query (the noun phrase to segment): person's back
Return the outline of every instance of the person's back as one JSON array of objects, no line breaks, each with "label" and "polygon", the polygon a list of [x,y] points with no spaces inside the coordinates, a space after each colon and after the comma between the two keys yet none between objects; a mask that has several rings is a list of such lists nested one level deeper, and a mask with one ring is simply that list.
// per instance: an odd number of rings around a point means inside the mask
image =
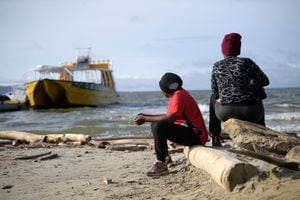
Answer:
[{"label": "person's back", "polygon": [[208,134],[207,132],[202,114],[198,105],[194,98],[189,94],[189,92],[182,88],[182,89],[175,91],[171,97],[169,99],[169,107],[168,105],[167,113],[173,113],[176,117],[174,122],[173,123],[182,125],[193,128],[193,129],[197,130],[201,130],[201,134],[200,136],[201,140],[205,143],[206,142],[208,138]]},{"label": "person's back", "polygon": [[211,87],[212,93],[210,101],[209,130],[213,137],[213,146],[220,146],[221,121],[225,121],[231,118],[235,118],[265,125],[264,110],[262,100],[258,91],[262,91],[263,87],[269,84],[268,78],[264,73],[251,59],[239,57],[241,45],[241,36],[237,33],[231,33],[224,36],[221,47],[224,58],[214,64],[212,72],[211,83]]},{"label": "person's back", "polygon": [[215,99],[220,99],[221,104],[241,103],[246,102],[254,102],[257,100],[257,96],[255,92],[257,87],[268,85],[269,81],[263,72],[259,68],[251,59],[233,56],[224,59],[215,63],[213,67],[212,76],[212,94]]}]

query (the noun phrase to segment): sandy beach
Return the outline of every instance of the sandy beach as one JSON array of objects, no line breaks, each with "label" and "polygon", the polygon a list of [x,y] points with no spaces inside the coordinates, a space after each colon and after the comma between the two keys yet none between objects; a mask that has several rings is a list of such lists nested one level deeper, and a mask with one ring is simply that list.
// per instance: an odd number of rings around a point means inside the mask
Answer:
[{"label": "sandy beach", "polygon": [[[0,156],[1,163],[0,168],[0,199],[6,200],[31,199],[147,199],[238,199],[299,199],[300,195],[300,172],[279,168],[264,162],[253,159],[248,160],[258,167],[263,171],[260,175],[253,178],[245,184],[236,187],[233,192],[224,191],[206,172],[187,163],[183,153],[175,153],[171,155],[175,165],[169,168],[170,173],[164,176],[158,177],[147,177],[145,173],[151,166],[155,158],[153,150],[137,151],[133,152],[119,151],[114,151],[87,146],[77,147],[58,147],[47,148],[13,148],[1,147]],[[29,160],[14,160],[21,156],[34,155],[50,151],[59,155],[54,159],[42,161],[33,159]]]}]

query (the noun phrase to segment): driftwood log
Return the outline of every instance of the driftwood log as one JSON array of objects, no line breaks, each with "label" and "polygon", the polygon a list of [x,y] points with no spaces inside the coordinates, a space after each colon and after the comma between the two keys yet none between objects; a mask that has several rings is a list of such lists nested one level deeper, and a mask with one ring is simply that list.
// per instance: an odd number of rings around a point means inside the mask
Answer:
[{"label": "driftwood log", "polygon": [[40,154],[32,155],[28,156],[24,156],[15,158],[15,160],[23,160],[36,159],[36,158],[45,156],[51,154],[51,151],[48,152]]},{"label": "driftwood log", "polygon": [[15,141],[19,141],[31,144],[35,144],[44,142],[49,143],[71,142],[78,142],[81,144],[85,144],[89,142],[91,138],[89,135],[77,134],[54,134],[42,135],[25,132],[15,131],[0,131],[0,139],[7,139]]},{"label": "driftwood log", "polygon": [[197,167],[206,171],[220,186],[228,191],[232,191],[236,185],[245,183],[254,176],[258,174],[258,171],[256,167],[250,164],[241,161],[233,157],[227,152],[211,148],[200,146],[195,146],[191,148],[185,148],[184,153],[187,158],[191,164]]},{"label": "driftwood log", "polygon": [[107,147],[107,149],[111,150],[122,151],[143,151],[147,149],[148,147],[147,145],[143,145],[129,144],[112,144]]},{"label": "driftwood log", "polygon": [[57,143],[64,142],[62,143],[69,142],[80,142],[81,144],[85,144],[89,142],[91,140],[91,136],[82,134],[47,134],[49,135],[45,135],[44,142],[53,143]]},{"label": "driftwood log", "polygon": [[45,137],[44,135],[40,135],[31,133],[15,131],[0,131],[0,139],[3,139],[16,140],[32,144],[33,143],[38,143],[43,142],[43,141]]},{"label": "driftwood log", "polygon": [[10,140],[6,139],[1,139],[0,142],[0,146],[9,145],[13,144],[12,143],[12,140],[8,139]]},{"label": "driftwood log", "polygon": [[153,137],[152,136],[148,136],[138,135],[136,136],[126,136],[110,137],[92,137],[92,140],[97,141],[106,141],[121,140],[119,141],[128,140],[141,140],[146,139],[144,140],[151,139],[153,140]]},{"label": "driftwood log", "polygon": [[36,160],[36,161],[40,161],[53,159],[58,157],[58,154],[54,153],[56,154],[52,154],[41,157]]},{"label": "driftwood log", "polygon": [[18,157],[14,159],[17,160],[25,160],[36,159],[34,160],[35,162],[40,161],[47,160],[56,158],[57,156],[58,158],[58,154],[54,153],[56,154],[52,154],[52,153],[50,150],[49,152],[33,155]]},{"label": "driftwood log", "polygon": [[266,151],[284,155],[291,149],[295,146],[300,145],[300,138],[295,135],[290,134],[282,132],[278,132],[266,127],[256,124],[249,122],[236,119],[228,119],[224,124],[224,132],[228,133],[234,143],[235,143],[240,147],[251,151],[260,152],[264,152]]},{"label": "driftwood log", "polygon": [[148,149],[152,149],[154,144],[154,142],[153,137],[149,136],[120,136],[116,137],[102,137],[104,138],[98,137],[92,137],[92,139],[89,144],[91,144],[98,147],[99,148],[105,148],[110,150],[125,151],[142,151]]},{"label": "driftwood log", "polygon": [[234,149],[230,149],[227,151],[239,154],[244,155],[258,159],[262,160],[280,167],[288,168],[289,169],[298,171],[299,169],[299,164],[296,162],[291,161],[287,161],[287,160],[274,157],[269,156],[262,153],[252,152],[254,151],[240,150]]}]

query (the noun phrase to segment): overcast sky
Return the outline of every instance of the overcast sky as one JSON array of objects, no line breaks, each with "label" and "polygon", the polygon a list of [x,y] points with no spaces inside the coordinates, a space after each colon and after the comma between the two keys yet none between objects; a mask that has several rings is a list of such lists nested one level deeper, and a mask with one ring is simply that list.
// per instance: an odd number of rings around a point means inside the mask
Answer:
[{"label": "overcast sky", "polygon": [[0,46],[1,64],[0,83],[18,81],[25,82],[25,76],[30,69],[40,64],[57,65],[64,61],[75,60],[76,48],[91,47],[93,57],[99,59],[112,59],[114,74],[118,90],[159,90],[158,81],[163,74],[168,71],[179,74],[183,79],[185,89],[210,89],[210,76],[213,63],[223,58],[219,47],[224,35],[231,32],[239,32],[242,36],[242,49],[241,56],[252,58],[268,76],[271,83],[269,87],[300,87],[300,1],[295,0],[150,0],[0,0]]}]

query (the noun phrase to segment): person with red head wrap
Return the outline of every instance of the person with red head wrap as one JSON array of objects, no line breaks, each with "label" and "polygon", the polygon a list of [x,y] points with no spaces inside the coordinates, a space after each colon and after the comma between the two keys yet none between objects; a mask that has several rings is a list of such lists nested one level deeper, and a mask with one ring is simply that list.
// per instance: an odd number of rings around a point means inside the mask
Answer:
[{"label": "person with red head wrap", "polygon": [[241,38],[242,38],[240,34],[236,33],[232,33],[225,35],[225,36],[222,43],[221,47],[223,55],[228,56],[236,56],[240,55],[241,43]]},{"label": "person with red head wrap", "polygon": [[221,46],[221,48],[224,58],[213,65],[211,80],[211,89],[212,93],[210,101],[209,118],[209,131],[212,136],[212,142],[213,146],[221,146],[221,140],[220,136],[221,130],[221,122],[231,118],[235,118],[260,124],[265,126],[264,109],[262,99],[267,97],[262,95],[259,91],[263,91],[263,87],[269,85],[269,79],[261,69],[249,58],[238,57],[241,51],[241,35],[237,33],[229,33],[224,36]]}]

